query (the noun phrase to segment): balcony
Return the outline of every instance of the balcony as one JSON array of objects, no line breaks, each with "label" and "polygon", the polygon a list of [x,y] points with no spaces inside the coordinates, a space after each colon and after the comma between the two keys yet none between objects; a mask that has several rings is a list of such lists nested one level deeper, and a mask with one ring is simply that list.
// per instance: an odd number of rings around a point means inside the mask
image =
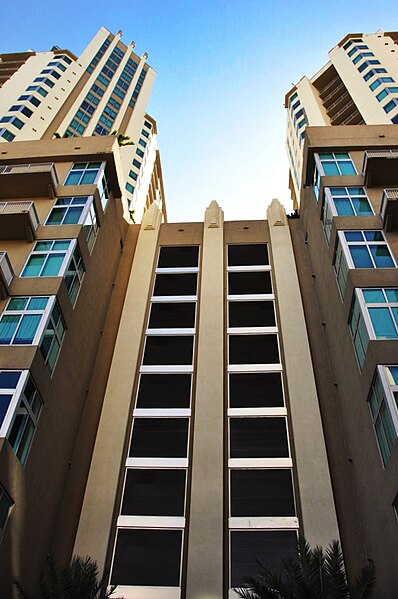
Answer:
[{"label": "balcony", "polygon": [[10,261],[8,257],[7,252],[3,251],[0,254],[0,298],[5,299],[9,294],[9,288],[14,277],[14,272]]},{"label": "balcony", "polygon": [[365,177],[365,185],[368,187],[385,187],[387,186],[398,187],[398,149],[388,149],[386,150],[369,150],[365,151],[362,172]]},{"label": "balcony", "polygon": [[55,168],[54,163],[37,163],[35,164],[28,164],[8,165],[0,166],[0,198],[8,199],[23,198],[55,197],[55,191],[58,184],[58,180]]},{"label": "balcony", "polygon": [[396,189],[384,189],[380,209],[380,215],[383,221],[383,228],[387,231],[398,230],[398,188]]},{"label": "balcony", "polygon": [[35,237],[35,233],[39,225],[39,221],[35,207],[34,202],[0,202],[0,240],[21,239],[32,242]]}]

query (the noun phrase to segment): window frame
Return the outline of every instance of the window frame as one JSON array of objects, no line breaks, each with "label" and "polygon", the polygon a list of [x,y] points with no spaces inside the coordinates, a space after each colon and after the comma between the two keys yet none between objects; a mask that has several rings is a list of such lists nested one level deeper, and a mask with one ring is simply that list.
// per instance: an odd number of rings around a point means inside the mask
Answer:
[{"label": "window frame", "polygon": [[[1,389],[2,395],[4,391],[13,395],[3,421],[0,427],[0,436],[8,439],[13,429],[13,426],[20,410],[25,408],[27,416],[20,429],[22,432],[18,435],[17,442],[17,446],[11,447],[23,466],[25,464],[33,441],[37,426],[44,404],[40,394],[29,370],[13,370],[10,372],[20,372],[20,376],[16,386],[12,389]],[[38,398],[39,406],[38,413],[35,414],[29,401],[24,395],[25,389],[30,380],[35,389],[36,397]],[[25,446],[22,442],[24,441],[23,434],[29,421],[33,423],[33,433]],[[18,455],[22,446],[23,451],[22,456]],[[0,539],[1,537],[1,529],[0,531]]]},{"label": "window frame", "polygon": [[[362,268],[372,268],[376,269],[393,268],[397,267],[395,260],[383,231],[378,229],[366,229],[362,230],[339,230],[337,236],[337,242],[342,246],[349,269],[355,269],[360,267],[355,266],[349,247],[352,246],[364,246],[367,248],[369,256],[373,266],[367,266]],[[383,267],[377,266],[373,257],[372,253],[369,249],[370,245],[382,246],[386,246],[392,261],[393,265],[389,267]],[[367,240],[364,234],[368,232],[378,232],[383,237],[382,241]],[[362,233],[362,241],[347,241],[345,237],[345,233]]]},{"label": "window frame", "polygon": [[[314,154],[314,158],[317,169],[320,176],[354,176],[358,174],[354,161],[353,161],[349,152],[321,152]],[[333,175],[329,175],[325,173],[322,160],[325,162],[332,163],[337,167],[338,173]],[[354,170],[354,173],[346,174],[342,173],[339,163],[342,162],[346,162],[349,160]],[[327,154],[332,154],[333,158],[329,159],[328,158],[322,159],[321,156]],[[335,158],[340,155],[348,156],[348,158]]]},{"label": "window frame", "polygon": [[[386,369],[393,365],[377,365],[375,373],[372,382],[368,397],[368,403],[370,415],[377,442],[378,448],[383,465],[385,468],[398,437],[398,410],[397,403],[394,397],[394,392],[398,393],[398,384],[391,384],[388,379]],[[395,440],[388,448],[388,455],[384,455],[382,448],[382,444],[379,435],[380,429],[376,428],[377,423],[381,418],[381,413],[384,406],[387,410],[390,421],[395,433]],[[371,401],[376,384],[379,379],[383,393],[383,397],[379,400],[374,414],[371,403]]]}]

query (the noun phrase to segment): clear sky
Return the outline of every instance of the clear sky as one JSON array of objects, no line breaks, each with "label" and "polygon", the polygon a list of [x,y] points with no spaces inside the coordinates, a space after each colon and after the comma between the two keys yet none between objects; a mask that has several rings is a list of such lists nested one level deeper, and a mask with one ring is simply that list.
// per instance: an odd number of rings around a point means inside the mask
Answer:
[{"label": "clear sky", "polygon": [[391,0],[380,4],[373,0],[335,0],[331,2],[305,0],[301,3],[289,0],[97,0],[90,2],[71,0],[65,2],[21,0],[12,4],[12,21],[3,18],[0,27],[0,51],[47,50],[53,45],[68,48],[78,55],[102,24],[115,34],[121,28],[124,42],[136,41],[136,53],[149,52],[148,62],[158,73],[147,110],[157,121],[169,221],[202,221],[205,207],[215,198],[223,208],[227,219],[264,218],[267,204],[277,196],[291,212],[290,194],[287,186],[288,170],[284,144],[285,125],[284,94],[304,75],[312,76],[328,59],[327,52],[348,32],[395,31],[398,25],[398,2]]}]

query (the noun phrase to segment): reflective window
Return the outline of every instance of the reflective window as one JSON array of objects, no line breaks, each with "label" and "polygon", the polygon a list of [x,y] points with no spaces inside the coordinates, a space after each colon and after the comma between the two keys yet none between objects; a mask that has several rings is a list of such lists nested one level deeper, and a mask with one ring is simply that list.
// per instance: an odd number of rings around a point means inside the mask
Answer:
[{"label": "reflective window", "polygon": [[398,411],[397,407],[398,399],[398,365],[390,366],[378,366],[372,384],[368,400],[374,427],[383,463],[386,464],[394,445],[398,435]]},{"label": "reflective window", "polygon": [[96,180],[97,175],[102,165],[102,162],[93,162],[91,163],[75,163],[72,167],[66,178],[64,185],[75,185],[94,184]]},{"label": "reflective window", "polygon": [[314,156],[318,159],[321,166],[322,172],[325,176],[350,175],[356,175],[357,173],[354,165],[348,153],[321,153]]}]

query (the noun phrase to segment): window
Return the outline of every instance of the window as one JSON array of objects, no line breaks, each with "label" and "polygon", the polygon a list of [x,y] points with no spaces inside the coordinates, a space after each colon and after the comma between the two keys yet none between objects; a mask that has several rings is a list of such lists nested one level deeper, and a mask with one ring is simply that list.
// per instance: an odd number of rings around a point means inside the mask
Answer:
[{"label": "window", "polygon": [[54,240],[40,241],[36,243],[26,263],[20,276],[25,277],[64,276],[65,283],[72,303],[75,301],[84,273],[84,265],[77,245],[77,241],[75,240]]},{"label": "window", "polygon": [[84,196],[80,197],[73,197],[57,198],[57,199],[45,223],[45,226],[56,225],[83,224],[83,228],[89,250],[91,251],[99,228],[97,217],[92,196]]},{"label": "window", "polygon": [[96,180],[98,174],[102,165],[102,162],[96,162],[94,163],[75,163],[72,167],[66,178],[64,185],[75,185],[94,184]]},{"label": "window", "polygon": [[16,128],[20,129],[26,124],[17,117],[15,117],[7,116],[0,119],[0,123],[5,122],[7,122],[15,126]]},{"label": "window", "polygon": [[269,334],[257,335],[253,334],[245,335],[234,335],[229,335],[229,364],[233,365],[240,364],[280,364],[277,334]]},{"label": "window", "polygon": [[143,586],[180,587],[181,558],[183,531],[179,530],[135,529],[118,529],[114,558],[110,583],[114,585],[127,586]]},{"label": "window", "polygon": [[268,251],[267,244],[231,244],[227,246],[228,256],[228,266],[234,266],[238,267],[245,266],[261,266],[269,264]]},{"label": "window", "polygon": [[23,105],[14,105],[9,108],[10,113],[11,112],[20,112],[29,118],[33,113],[34,112],[27,107]]},{"label": "window", "polygon": [[156,274],[155,283],[153,292],[153,296],[196,296],[197,290],[197,273],[171,273],[167,274]]},{"label": "window", "polygon": [[339,232],[340,241],[347,250],[346,255],[348,262],[350,268],[393,268],[395,265],[388,246],[381,231],[373,230],[375,231],[345,231]]},{"label": "window", "polygon": [[135,189],[133,185],[128,182],[125,184],[125,188],[129,193],[133,194]]},{"label": "window", "polygon": [[273,568],[279,570],[281,566],[281,560],[286,557],[295,553],[297,549],[297,535],[295,531],[277,530],[246,530],[242,531],[232,531],[230,534],[231,576],[230,587],[241,587],[243,584],[243,580],[250,576],[256,576],[258,573],[258,567],[255,560],[260,560],[263,564],[268,564]]},{"label": "window", "polygon": [[182,409],[190,407],[191,387],[191,374],[184,373],[178,374],[141,374],[137,397],[136,408],[149,409],[157,408],[168,409]]},{"label": "window", "polygon": [[136,181],[138,178],[138,174],[135,172],[131,170],[129,172],[129,176],[134,180]]},{"label": "window", "polygon": [[38,92],[41,96],[45,97],[48,93],[47,91],[40,86],[29,86],[26,91],[34,91]]},{"label": "window", "polygon": [[230,408],[261,408],[284,407],[281,372],[268,372],[266,373],[229,373],[229,404]]},{"label": "window", "polygon": [[280,458],[289,457],[289,449],[286,425],[286,420],[282,417],[269,417],[259,418],[242,417],[238,418],[230,418],[229,422],[230,426],[230,458]]},{"label": "window", "polygon": [[191,329],[195,327],[195,316],[196,302],[169,302],[153,302],[151,306],[148,327],[150,329],[169,329],[173,328],[182,329]]},{"label": "window", "polygon": [[161,418],[135,418],[134,421],[131,443],[129,453],[129,457],[141,458],[145,457],[160,458],[186,458],[188,454],[188,442],[189,422],[189,418],[171,418],[163,417]]},{"label": "window", "polygon": [[41,411],[43,403],[34,383],[28,371],[10,371],[4,370],[0,372],[0,437],[7,438],[14,452],[23,465],[25,463],[33,438],[34,434]]},{"label": "window", "polygon": [[133,163],[132,161],[133,166],[137,167],[136,168],[140,169],[141,165],[141,161],[140,163],[137,159],[133,159]]},{"label": "window", "polygon": [[378,366],[372,384],[368,400],[372,419],[377,439],[380,452],[384,465],[386,465],[398,435],[398,365],[391,366]]},{"label": "window", "polygon": [[363,72],[368,66],[373,65],[380,64],[380,61],[376,60],[367,60],[359,66],[358,69],[359,72]]},{"label": "window", "polygon": [[385,240],[382,231],[339,231],[336,246],[334,260],[334,266],[340,291],[343,296],[347,281],[348,271],[351,268],[395,268],[395,263],[390,252],[388,245]]},{"label": "window", "polygon": [[322,153],[320,154],[315,154],[316,163],[321,167],[320,173],[326,176],[347,175],[356,175],[357,173],[354,165],[348,153]]},{"label": "window", "polygon": [[144,129],[142,129],[141,133],[144,137],[149,138],[150,136],[149,132]]},{"label": "window", "polygon": [[295,510],[291,469],[231,469],[230,474],[230,517],[276,517],[295,516]]},{"label": "window", "polygon": [[383,106],[384,111],[387,113],[391,112],[397,105],[398,107],[398,98],[394,98],[388,102],[385,106]]},{"label": "window", "polygon": [[3,138],[10,142],[15,138],[15,134],[12,133],[5,128],[0,128],[0,137],[4,137]]},{"label": "window", "polygon": [[53,69],[45,69],[40,72],[43,74],[48,74],[52,76],[56,79],[60,79],[61,75],[56,71]]},{"label": "window", "polygon": [[356,64],[366,57],[374,56],[375,55],[371,52],[362,52],[355,57],[352,62],[355,64]]},{"label": "window", "polygon": [[158,262],[158,268],[187,268],[191,267],[194,268],[198,266],[199,252],[199,246],[162,246],[160,250]]},{"label": "window", "polygon": [[383,83],[389,83],[394,82],[393,78],[389,77],[382,77],[377,79],[369,86],[372,91],[373,91]]},{"label": "window", "polygon": [[55,296],[14,297],[10,299],[0,319],[0,345],[39,345],[43,357],[51,372],[54,367],[65,331],[65,327],[62,316],[58,307]]},{"label": "window", "polygon": [[322,212],[322,219],[324,232],[328,243],[330,242],[332,223],[333,216],[369,216],[374,214],[364,189],[361,187],[350,187],[348,188],[340,187],[338,188],[325,188],[325,199]]},{"label": "window", "polygon": [[10,299],[0,319],[0,345],[24,345],[37,344],[42,332],[41,324],[44,316],[48,314],[49,296],[42,297],[14,297]]},{"label": "window", "polygon": [[158,516],[184,516],[185,508],[185,495],[186,471],[182,469],[133,469],[129,468],[126,472],[126,477],[121,512],[122,515]]},{"label": "window", "polygon": [[41,101],[36,98],[35,96],[31,95],[23,95],[18,98],[18,101],[28,101],[37,107],[38,106],[41,104]]},{"label": "window", "polygon": [[392,93],[398,93],[398,87],[388,87],[384,89],[380,92],[380,93],[376,95],[376,97],[379,102],[383,100],[386,96]]},{"label": "window", "polygon": [[245,271],[241,272],[228,272],[228,295],[237,295],[248,294],[252,295],[265,294],[272,294],[271,272],[262,271],[255,272]]},{"label": "window", "polygon": [[38,77],[34,79],[34,82],[41,82],[51,88],[55,86],[54,82],[49,79],[45,77]]},{"label": "window", "polygon": [[[80,197],[71,197],[57,198],[56,202],[49,215],[45,223],[46,226],[51,225],[60,225],[77,224],[79,223],[83,212],[89,200],[88,196],[84,196]],[[91,195],[90,200],[92,203],[92,197]]]},{"label": "window", "polygon": [[0,484],[0,539],[2,538],[6,524],[13,502],[2,486]]},{"label": "window", "polygon": [[143,365],[191,365],[193,358],[193,347],[194,337],[190,335],[168,335],[162,336],[153,335],[147,336],[143,361]]},{"label": "window", "polygon": [[386,69],[382,68],[376,68],[369,70],[363,77],[365,81],[367,81],[375,75],[381,73],[387,73]]},{"label": "window", "polygon": [[274,306],[272,300],[262,301],[228,301],[228,327],[275,327],[276,325]]},{"label": "window", "polygon": [[139,139],[138,143],[144,148],[145,148],[147,144],[144,140],[140,139]]},{"label": "window", "polygon": [[136,149],[136,153],[139,157],[143,158],[144,156],[144,152],[138,148]]},{"label": "window", "polygon": [[369,289],[356,289],[354,298],[350,313],[349,324],[355,351],[361,368],[364,362],[369,339],[398,339],[398,288],[371,288]]}]

